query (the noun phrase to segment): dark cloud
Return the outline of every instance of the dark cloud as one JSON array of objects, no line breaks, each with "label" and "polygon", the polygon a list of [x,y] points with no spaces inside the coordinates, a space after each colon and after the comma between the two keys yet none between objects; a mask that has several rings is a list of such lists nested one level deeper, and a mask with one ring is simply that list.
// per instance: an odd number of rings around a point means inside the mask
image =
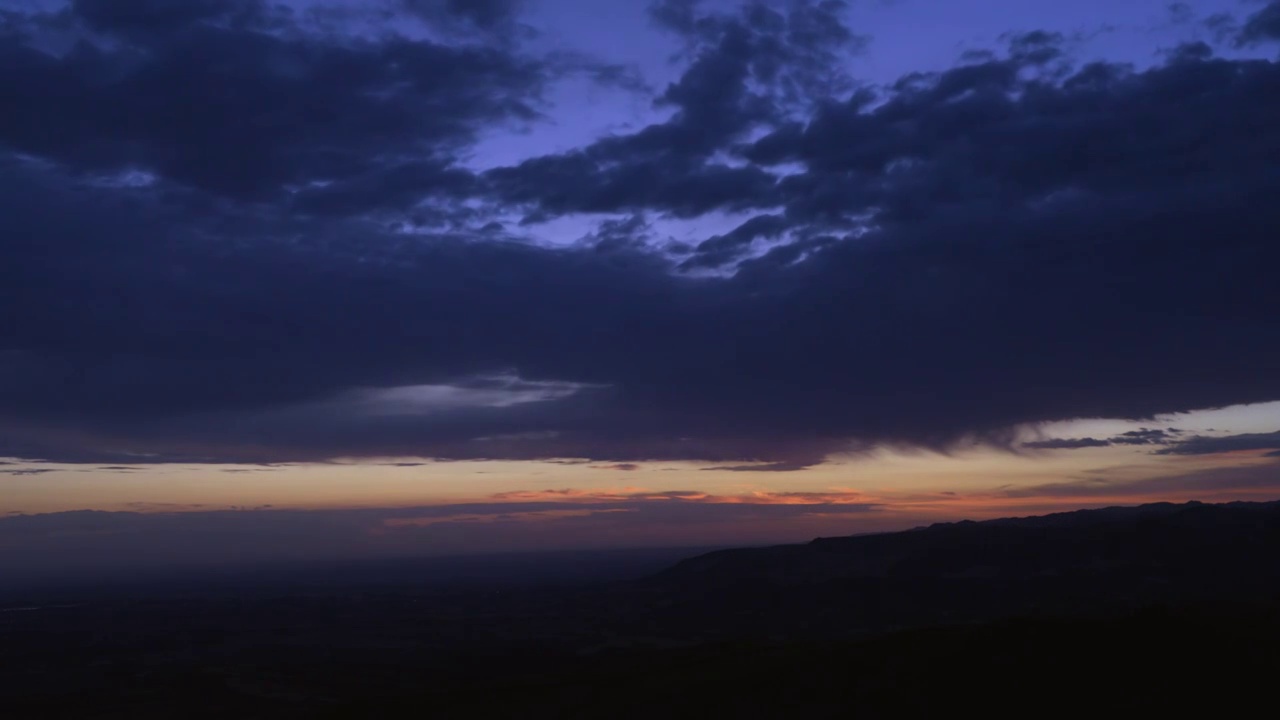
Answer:
[{"label": "dark cloud", "polygon": [[134,39],[156,40],[161,34],[184,30],[200,25],[213,25],[258,28],[269,22],[271,14],[268,4],[260,0],[71,0],[70,11],[91,28],[100,32],[115,33]]},{"label": "dark cloud", "polygon": [[1173,433],[1160,429],[1139,428],[1141,429],[1126,432],[1111,438],[1110,443],[1124,445],[1165,445],[1175,438]]},{"label": "dark cloud", "polygon": [[621,219],[604,221],[599,224],[596,231],[583,238],[584,242],[595,247],[598,251],[619,250],[633,250],[641,249],[651,236],[651,224],[642,213]]},{"label": "dark cloud", "polygon": [[1184,431],[1176,429],[1160,429],[1138,428],[1140,429],[1125,432],[1107,439],[1097,439],[1090,437],[1075,439],[1052,438],[1044,440],[1025,443],[1021,447],[1033,449],[1078,449],[1124,445],[1130,446],[1151,445],[1164,446],[1176,441],[1177,436]]},{"label": "dark cloud", "polygon": [[1200,455],[1222,453],[1235,451],[1280,449],[1280,431],[1269,433],[1255,433],[1224,436],[1194,436],[1180,440],[1158,451],[1158,454],[1173,455]]},{"label": "dark cloud", "polygon": [[639,470],[642,466],[632,463],[615,463],[617,464],[605,465],[594,465],[590,467],[598,469],[603,469],[629,472]]},{"label": "dark cloud", "polygon": [[1241,41],[1239,37],[1240,28],[1238,20],[1233,14],[1226,12],[1218,12],[1205,17],[1201,24],[1218,44],[1234,44],[1239,45]]},{"label": "dark cloud", "polygon": [[651,207],[681,217],[694,217],[715,209],[743,210],[780,204],[774,193],[776,177],[757,167],[733,167],[712,157],[746,138],[748,134],[825,98],[849,84],[841,71],[840,59],[863,41],[846,27],[842,18],[843,2],[821,2],[796,2],[784,13],[764,3],[747,3],[738,13],[703,12],[696,2],[660,2],[653,9],[658,22],[686,36],[691,61],[683,75],[654,99],[656,105],[676,110],[671,120],[648,126],[633,134],[606,138],[578,151],[530,159],[517,166],[490,171],[487,176],[498,199],[531,207],[541,218],[575,212],[619,212]]},{"label": "dark cloud", "polygon": [[[659,14],[688,41],[685,73],[654,99],[674,111],[669,121],[476,175],[455,164],[484,127],[536,118],[541,89],[558,75],[514,42],[435,44],[392,32],[352,39],[273,14],[270,25],[248,26],[191,6],[182,18],[105,19],[66,15],[83,41],[62,54],[44,50],[29,31],[0,34],[0,99],[0,167],[0,281],[15,312],[0,315],[0,456],[107,464],[314,461],[334,458],[586,458],[603,465],[687,459],[730,468],[799,468],[879,444],[944,449],[981,442],[1012,448],[1016,425],[1082,417],[1150,418],[1156,414],[1280,399],[1276,226],[1280,228],[1280,66],[1184,51],[1145,71],[1103,62],[1071,68],[1052,33],[1010,35],[1005,48],[943,72],[912,74],[886,88],[847,88],[822,59],[857,47],[834,3],[797,3],[783,13],[758,4],[724,15],[691,3],[664,3]],[[675,258],[655,247],[653,219],[742,211],[749,220]],[[512,212],[544,217],[609,212],[586,242],[541,248],[506,230]],[[121,29],[168,22],[165,34]],[[1170,442],[1153,435],[1111,441]]]},{"label": "dark cloud", "polygon": [[1027,32],[1011,34],[1005,37],[1008,42],[1010,59],[1023,65],[1036,66],[1044,65],[1063,56],[1064,52],[1060,47],[1066,39],[1062,33],[1038,30]]},{"label": "dark cloud", "polygon": [[1075,439],[1069,439],[1053,438],[1045,440],[1025,443],[1023,447],[1042,450],[1094,448],[1099,447],[1107,447],[1113,444],[1110,440],[1101,440],[1090,437]]},{"label": "dark cloud", "polygon": [[1239,31],[1238,40],[1241,44],[1252,44],[1267,41],[1280,41],[1280,2],[1271,1],[1264,8],[1250,15]]},{"label": "dark cloud", "polygon": [[757,0],[742,3],[736,12],[717,12],[698,0],[658,0],[650,6],[650,14],[658,25],[683,36],[689,45],[687,52],[695,53],[730,37],[740,38],[749,43],[747,65],[751,80],[773,87],[774,98],[789,104],[805,105],[820,100],[848,87],[850,82],[841,63],[851,54],[865,50],[868,38],[854,33],[846,24],[844,15],[849,5],[843,0],[804,0],[788,3],[786,7]]},{"label": "dark cloud", "polygon": [[48,158],[76,171],[91,174],[147,173],[169,182],[227,198],[288,204],[303,212],[350,214],[393,206],[406,209],[429,197],[456,198],[471,181],[469,174],[451,167],[454,153],[488,124],[529,121],[551,72],[546,62],[508,48],[413,41],[394,32],[374,41],[309,32],[296,13],[277,14],[274,33],[248,20],[265,17],[262,3],[161,0],[79,0],[70,7],[71,17],[112,39],[101,42],[88,35],[64,53],[48,52],[32,39],[14,35],[0,42],[0,100],[11,109],[0,121],[0,142],[17,151]]},{"label": "dark cloud", "polygon": [[612,158],[595,159],[590,152],[575,152],[567,155],[528,160],[515,167],[489,171],[487,177],[498,196],[508,202],[534,205],[541,219],[576,213],[633,212],[647,208],[661,209],[677,217],[692,218],[717,209],[739,210],[767,206],[768,202],[761,199],[774,188],[775,178],[759,168],[737,168],[716,164],[692,167],[678,159],[656,158],[618,165]]},{"label": "dark cloud", "polygon": [[37,468],[22,468],[18,469],[6,469],[0,470],[0,474],[4,474],[14,476],[29,476],[55,472],[53,469]]},{"label": "dark cloud", "polygon": [[784,217],[777,215],[758,215],[746,221],[733,230],[725,234],[715,236],[704,241],[696,247],[694,256],[684,263],[684,267],[717,267],[722,266],[747,254],[752,243],[759,238],[777,238],[788,229],[789,224]]}]

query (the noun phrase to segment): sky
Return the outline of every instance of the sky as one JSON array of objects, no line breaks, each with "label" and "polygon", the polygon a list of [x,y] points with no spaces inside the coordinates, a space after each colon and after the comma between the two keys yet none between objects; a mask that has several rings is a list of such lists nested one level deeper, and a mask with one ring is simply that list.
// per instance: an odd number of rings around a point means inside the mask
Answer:
[{"label": "sky", "polygon": [[906,528],[935,522],[1157,501],[1280,498],[1280,207],[1280,1],[766,0],[8,0],[0,1],[0,298],[0,569],[38,574],[194,564],[622,547],[762,544]]}]

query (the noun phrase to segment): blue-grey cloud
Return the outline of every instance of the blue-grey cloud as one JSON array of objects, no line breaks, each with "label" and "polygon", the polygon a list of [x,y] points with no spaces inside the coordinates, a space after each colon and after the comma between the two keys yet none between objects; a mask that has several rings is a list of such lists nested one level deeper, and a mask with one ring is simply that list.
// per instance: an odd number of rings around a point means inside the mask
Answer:
[{"label": "blue-grey cloud", "polygon": [[[1079,417],[1137,417],[1280,398],[1276,227],[1280,227],[1280,64],[1264,59],[1217,58],[1207,46],[1189,47],[1146,70],[1103,62],[1072,65],[1052,31],[1009,35],[1004,47],[942,72],[914,73],[886,87],[864,86],[823,68],[861,45],[834,2],[796,3],[785,13],[755,3],[725,14],[696,3],[662,3],[659,18],[688,44],[683,74],[652,98],[673,113],[662,122],[480,173],[458,163],[488,129],[534,122],[564,67],[509,37],[451,42],[415,39],[388,24],[370,37],[316,30],[304,17],[255,4],[77,3],[57,14],[5,15],[0,42],[0,140],[0,286],[12,311],[0,315],[0,456],[112,464],[311,461],[336,457],[585,458],[604,463],[694,459],[725,467],[807,467],[831,453],[883,443],[944,449],[977,441],[1011,447],[1013,426]],[[515,215],[547,217],[616,212],[584,243],[552,248],[529,243],[503,223]],[[677,254],[655,239],[651,219],[731,212],[754,218]]]},{"label": "blue-grey cloud", "polygon": [[1137,430],[1124,432],[1110,439],[1111,444],[1128,445],[1166,445],[1175,438],[1176,433],[1160,429],[1141,428]]},{"label": "blue-grey cloud", "polygon": [[1104,439],[1100,440],[1090,437],[1074,439],[1054,438],[1026,443],[1022,446],[1028,448],[1042,450],[1075,449],[1106,447],[1113,445],[1111,441]]},{"label": "blue-grey cloud", "polygon": [[1266,41],[1280,41],[1280,2],[1273,1],[1267,3],[1263,8],[1250,15],[1240,29],[1238,39],[1241,44],[1251,44]]},{"label": "blue-grey cloud", "polygon": [[1159,450],[1157,454],[1174,455],[1200,455],[1239,451],[1280,449],[1280,431],[1268,433],[1255,433],[1220,436],[1193,436],[1179,441]]},{"label": "blue-grey cloud", "polygon": [[1098,448],[1118,445],[1123,446],[1166,446],[1180,441],[1179,437],[1184,431],[1176,428],[1152,429],[1143,427],[1136,430],[1127,431],[1106,439],[1084,438],[1049,438],[1044,440],[1022,443],[1023,448],[1044,450]]}]

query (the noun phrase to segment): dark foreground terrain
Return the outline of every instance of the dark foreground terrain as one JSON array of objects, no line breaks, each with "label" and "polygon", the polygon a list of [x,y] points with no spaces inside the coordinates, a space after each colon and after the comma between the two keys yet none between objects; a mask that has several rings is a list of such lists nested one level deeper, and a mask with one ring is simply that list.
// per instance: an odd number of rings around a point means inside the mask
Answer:
[{"label": "dark foreground terrain", "polygon": [[[804,545],[706,553],[634,580],[559,577],[556,582],[452,575],[448,583],[380,569],[346,574],[350,581],[309,582],[298,571],[288,580],[80,589],[11,589],[0,613],[0,710],[5,718],[330,717],[651,717],[694,716],[883,717],[969,711],[1040,716],[1154,711],[1239,714],[1253,703],[1270,707],[1280,658],[1280,503],[1217,505],[1157,505],[981,523],[957,523],[883,535],[818,540]],[[612,564],[646,568],[655,558],[618,556]]]}]

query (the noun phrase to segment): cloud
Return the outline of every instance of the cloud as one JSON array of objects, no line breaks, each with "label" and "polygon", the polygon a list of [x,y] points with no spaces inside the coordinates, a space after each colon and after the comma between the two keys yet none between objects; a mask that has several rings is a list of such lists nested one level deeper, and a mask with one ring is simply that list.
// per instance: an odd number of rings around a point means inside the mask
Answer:
[{"label": "cloud", "polygon": [[255,0],[72,0],[70,7],[72,14],[94,30],[110,33],[118,33],[128,38],[154,40],[157,34],[184,30],[201,25],[219,27],[235,26],[260,28],[268,24],[271,16],[266,3]]},{"label": "cloud", "polygon": [[[268,201],[320,216],[359,214],[411,208],[432,197],[447,205],[460,199],[474,179],[453,165],[456,154],[484,128],[505,123],[523,124],[538,115],[539,96],[556,75],[548,60],[512,48],[480,44],[452,45],[408,38],[389,19],[377,41],[342,37],[341,30],[323,31],[310,27],[307,14],[256,0],[75,0],[66,13],[43,21],[79,35],[77,46],[63,53],[49,52],[20,35],[4,36],[0,95],[20,110],[0,121],[0,141],[14,150],[47,158],[78,172],[111,177],[129,172],[149,174],[159,182],[236,201]],[[426,2],[445,15],[487,23],[500,17],[503,3]],[[453,211],[443,207],[420,210],[436,220]]]},{"label": "cloud", "polygon": [[594,465],[590,467],[598,469],[604,469],[622,471],[635,471],[641,469],[640,465],[632,463],[615,463],[617,464],[605,465]]},{"label": "cloud", "polygon": [[[884,87],[861,86],[831,71],[830,58],[859,51],[836,2],[716,12],[698,3],[661,3],[657,12],[686,46],[681,75],[651,99],[671,115],[653,124],[483,172],[460,165],[482,134],[539,122],[559,66],[515,39],[435,43],[387,22],[368,35],[318,30],[305,16],[198,3],[157,15],[111,14],[134,5],[85,4],[64,15],[10,17],[0,44],[0,128],[1,285],[17,312],[0,325],[0,456],[99,464],[312,462],[337,458],[586,459],[599,465],[688,460],[731,469],[798,469],[878,445],[945,449],[982,443],[1012,448],[1015,426],[1082,417],[1148,418],[1158,414],[1280,399],[1275,227],[1280,226],[1274,156],[1280,140],[1280,66],[1267,60],[1183,51],[1146,70],[1105,62],[1072,65],[1051,31],[1009,35],[1003,47],[948,70],[910,74]],[[581,243],[546,246],[510,220],[568,216],[601,229]],[[727,217],[739,224],[669,253],[654,219]],[[1110,442],[1170,443],[1170,438],[1123,436]],[[56,47],[63,31],[83,43]]]},{"label": "cloud", "polygon": [[520,0],[398,0],[406,9],[426,19],[437,22],[447,21],[468,23],[480,29],[493,29],[512,23],[524,3]]},{"label": "cloud", "polygon": [[1186,2],[1180,1],[1169,3],[1166,7],[1169,22],[1173,24],[1180,25],[1186,24],[1192,22],[1196,16],[1194,9]]},{"label": "cloud", "polygon": [[749,251],[752,243],[759,238],[777,238],[788,229],[789,224],[784,217],[777,215],[758,215],[746,221],[733,230],[725,234],[714,236],[702,242],[696,247],[695,252],[682,266],[686,268],[699,267],[718,267],[743,256]]},{"label": "cloud", "polygon": [[1150,429],[1144,427],[1105,439],[1096,439],[1091,437],[1071,439],[1055,438],[1023,443],[1022,447],[1032,449],[1047,450],[1096,448],[1123,445],[1129,446],[1152,445],[1164,446],[1178,441],[1177,437],[1184,432],[1178,428],[1158,429]]},{"label": "cloud", "polygon": [[[840,70],[842,58],[866,42],[845,26],[842,2],[801,2],[792,3],[785,12],[761,3],[745,3],[737,13],[704,12],[698,3],[660,1],[651,11],[660,24],[685,37],[690,64],[680,78],[654,99],[654,104],[675,110],[670,120],[648,126],[630,135],[612,136],[570,152],[533,158],[514,167],[493,169],[485,177],[499,200],[528,207],[533,217],[552,217],[571,213],[632,212],[644,208],[658,208],[677,217],[692,218],[716,209],[743,210],[781,204],[775,192],[776,177],[756,166],[734,167],[712,156],[744,141],[753,130],[762,129],[844,88],[849,82]],[[777,236],[782,229],[757,218],[756,225],[718,243],[725,246],[716,255],[726,260],[736,256],[727,246],[749,241],[755,235]],[[706,257],[694,265],[710,264]]]},{"label": "cloud", "polygon": [[1280,41],[1280,2],[1271,1],[1260,10],[1250,15],[1240,29],[1238,37],[1238,43],[1246,45],[1267,41]]},{"label": "cloud", "polygon": [[774,462],[756,464],[721,466],[714,466],[703,468],[703,470],[739,472],[791,472],[800,471],[811,467],[814,463],[798,462]]},{"label": "cloud", "polygon": [[1054,438],[1038,441],[1024,443],[1022,447],[1044,450],[1067,449],[1077,449],[1103,447],[1112,446],[1111,440],[1101,440],[1090,437],[1085,438],[1073,439]]},{"label": "cloud", "polygon": [[1280,493],[1280,462],[1267,464],[1211,468],[1178,474],[1162,475],[1136,480],[1110,480],[1104,475],[1082,480],[1005,489],[1002,493],[1003,497],[1022,498],[1125,498],[1132,502],[1155,498],[1186,497],[1190,499],[1220,500],[1240,495],[1261,494],[1269,497]]},{"label": "cloud", "polygon": [[1165,445],[1174,438],[1174,433],[1160,429],[1153,429],[1141,428],[1137,430],[1125,432],[1112,438],[1110,442],[1114,444],[1127,445]]},{"label": "cloud", "polygon": [[1169,455],[1202,455],[1241,451],[1280,449],[1280,431],[1269,433],[1255,433],[1224,436],[1193,436],[1179,441],[1159,450],[1156,454]]}]

